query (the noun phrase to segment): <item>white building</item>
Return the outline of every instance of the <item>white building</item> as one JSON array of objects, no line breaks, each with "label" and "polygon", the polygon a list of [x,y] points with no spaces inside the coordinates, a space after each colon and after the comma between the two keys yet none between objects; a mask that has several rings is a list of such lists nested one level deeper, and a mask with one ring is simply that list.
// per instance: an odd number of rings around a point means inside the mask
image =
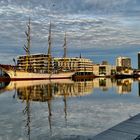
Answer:
[{"label": "white building", "polygon": [[93,73],[97,76],[108,76],[112,75],[113,70],[117,70],[116,69],[115,67],[108,64],[107,65],[101,64],[95,64],[97,65],[93,65]]},{"label": "white building", "polygon": [[28,56],[26,55],[19,56],[18,55],[17,62],[18,69],[23,70],[28,70],[34,72],[46,73],[52,70],[53,68],[53,64],[54,62],[52,58],[45,54],[32,54]]},{"label": "white building", "polygon": [[93,72],[93,64],[91,60],[86,58],[80,58],[76,57],[78,58],[54,58],[54,60],[57,65],[58,69],[67,70],[69,70],[79,72]]}]

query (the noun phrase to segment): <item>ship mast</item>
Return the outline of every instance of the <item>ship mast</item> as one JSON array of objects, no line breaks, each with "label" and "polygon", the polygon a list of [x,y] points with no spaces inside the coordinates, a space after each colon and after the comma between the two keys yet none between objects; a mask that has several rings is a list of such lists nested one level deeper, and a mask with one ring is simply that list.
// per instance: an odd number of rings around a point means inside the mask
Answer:
[{"label": "ship mast", "polygon": [[49,30],[48,43],[48,55],[52,56],[51,55],[51,21],[50,23]]},{"label": "ship mast", "polygon": [[[31,96],[30,98],[31,94],[29,93],[32,93],[27,91],[30,90],[26,88],[25,91],[25,96],[26,94],[25,98],[26,102],[26,106],[24,110],[23,111],[24,115],[27,115],[26,126],[25,126],[27,129],[28,140],[32,139],[30,138],[31,126],[30,127],[31,121],[31,108],[30,104]],[[30,89],[31,91],[31,88]]]},{"label": "ship mast", "polygon": [[64,108],[65,118],[66,123],[67,121],[67,91],[68,93],[67,88],[68,90],[67,86],[64,85],[63,90],[64,99],[63,97],[64,104]]},{"label": "ship mast", "polygon": [[51,40],[51,21],[50,23],[49,31],[48,42],[48,73],[50,73],[51,59],[51,43],[52,45]]},{"label": "ship mast", "polygon": [[25,31],[25,34],[27,38],[27,45],[24,45],[24,49],[26,53],[26,66],[25,70],[28,71],[29,67],[29,60],[30,50],[31,44],[30,46],[31,42],[31,34],[30,36],[31,32],[31,26],[30,17],[29,20],[27,27],[27,31]]},{"label": "ship mast", "polygon": [[64,47],[64,53],[63,58],[66,58],[67,53],[67,49],[66,51],[67,47],[66,45],[67,45],[66,35],[66,31],[65,33],[64,42],[63,49]]},{"label": "ship mast", "polygon": [[48,119],[49,123],[50,133],[52,133],[52,124],[51,120],[52,116],[51,109],[51,101],[52,97],[51,84],[48,84],[47,87],[48,90],[47,94],[48,92],[48,97],[47,101],[48,105]]},{"label": "ship mast", "polygon": [[67,44],[66,35],[66,31],[65,33],[64,42],[63,49],[64,47],[64,52],[63,56],[64,60],[64,69],[66,69],[66,63],[67,51]]}]

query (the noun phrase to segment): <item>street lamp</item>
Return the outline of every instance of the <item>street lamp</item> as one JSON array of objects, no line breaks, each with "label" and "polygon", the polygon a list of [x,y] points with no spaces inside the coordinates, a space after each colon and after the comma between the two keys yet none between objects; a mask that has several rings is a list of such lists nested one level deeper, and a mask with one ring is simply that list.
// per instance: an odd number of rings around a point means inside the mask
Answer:
[{"label": "street lamp", "polygon": [[16,62],[15,58],[13,58],[14,66],[14,76],[16,76]]}]

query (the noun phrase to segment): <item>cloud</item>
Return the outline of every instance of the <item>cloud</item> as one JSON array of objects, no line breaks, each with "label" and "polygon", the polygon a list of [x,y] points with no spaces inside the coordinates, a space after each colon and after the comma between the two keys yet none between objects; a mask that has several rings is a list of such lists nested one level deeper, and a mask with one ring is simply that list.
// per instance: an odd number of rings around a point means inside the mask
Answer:
[{"label": "cloud", "polygon": [[[58,4],[58,1],[57,0],[53,0],[56,6],[56,9],[59,10],[66,11],[77,12],[81,11],[79,12],[93,12],[97,13],[114,12],[125,11],[123,12],[132,11],[139,10],[140,6],[140,2],[137,0],[132,0],[134,1],[130,0],[75,0],[77,1],[73,0],[69,1],[70,0],[61,0]],[[55,7],[54,8],[55,10]]]},{"label": "cloud", "polygon": [[140,4],[139,0],[102,0],[59,0],[59,3],[58,0],[39,0],[41,1],[35,0],[24,1],[22,0],[4,0],[0,1],[0,3],[1,7],[3,4],[4,6],[11,5],[17,5],[21,7],[25,7],[30,9],[39,8],[43,8],[49,11],[66,12],[76,13],[83,12],[105,13],[105,12],[109,13],[110,12],[118,12],[122,11],[125,12],[136,11],[140,11]]},{"label": "cloud", "polygon": [[[15,55],[15,53],[20,54],[25,52],[21,49],[26,42],[24,31],[26,30],[26,26],[29,16],[31,17],[32,26],[31,30],[32,34],[32,43],[31,47],[33,52],[44,52],[44,48],[47,53],[47,42],[49,23],[50,19],[52,22],[52,37],[53,53],[61,55],[62,51],[62,47],[64,39],[64,32],[67,31],[67,41],[69,50],[81,49],[85,49],[106,48],[121,48],[122,46],[126,47],[132,45],[140,45],[139,37],[140,35],[140,26],[139,28],[140,21],[139,14],[135,11],[139,10],[140,2],[137,0],[130,1],[130,0],[92,0],[60,0],[58,4],[58,0],[40,0],[38,3],[38,0],[23,1],[23,0],[4,0],[0,2],[0,40],[0,47],[3,53],[6,51],[5,48],[8,50],[12,49],[15,51],[11,52]],[[130,16],[131,13],[134,16]]]}]

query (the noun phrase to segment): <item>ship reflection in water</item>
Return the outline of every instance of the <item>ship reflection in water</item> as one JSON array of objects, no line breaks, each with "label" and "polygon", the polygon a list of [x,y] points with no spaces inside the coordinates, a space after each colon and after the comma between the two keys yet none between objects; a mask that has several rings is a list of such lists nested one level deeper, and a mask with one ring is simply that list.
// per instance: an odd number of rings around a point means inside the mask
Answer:
[{"label": "ship reflection in water", "polygon": [[55,97],[67,96],[69,97],[80,96],[84,96],[93,93],[93,90],[97,88],[103,90],[101,91],[106,91],[111,88],[116,88],[116,93],[121,94],[123,94],[131,92],[132,88],[132,85],[134,81],[133,79],[119,79],[101,78],[98,78],[91,80],[73,81],[69,79],[61,80],[50,80],[24,81],[12,81],[9,83],[1,82],[0,85],[0,92],[3,92],[9,90],[16,90],[19,99],[26,99],[26,94],[31,94],[31,96],[30,100],[35,101],[39,101],[44,102],[51,98],[52,99]]},{"label": "ship reflection in water", "polygon": [[104,92],[108,91],[110,89],[115,88],[116,92],[114,93],[123,94],[131,93],[133,81],[133,79],[124,79],[118,80],[106,78],[98,78],[89,81],[85,80],[81,81],[73,81],[69,79],[65,80],[45,80],[39,81],[41,80],[33,81],[12,81],[9,83],[0,83],[0,92],[2,93],[6,91],[14,91],[13,94],[13,98],[21,101],[23,102],[25,106],[23,110],[21,110],[23,113],[26,119],[25,124],[25,130],[29,140],[31,139],[31,132],[32,118],[33,120],[31,113],[32,115],[33,110],[30,108],[32,108],[32,104],[31,103],[37,102],[44,103],[42,102],[47,103],[48,117],[48,122],[49,126],[48,127],[50,131],[49,134],[51,136],[53,132],[53,127],[54,123],[52,123],[54,110],[52,109],[53,103],[53,101],[61,98],[63,103],[63,113],[66,126],[67,126],[68,117],[67,119],[68,113],[69,104],[66,103],[69,99],[69,98],[85,96],[91,96],[89,95],[93,93],[93,97],[94,95],[94,90],[98,89]]}]

